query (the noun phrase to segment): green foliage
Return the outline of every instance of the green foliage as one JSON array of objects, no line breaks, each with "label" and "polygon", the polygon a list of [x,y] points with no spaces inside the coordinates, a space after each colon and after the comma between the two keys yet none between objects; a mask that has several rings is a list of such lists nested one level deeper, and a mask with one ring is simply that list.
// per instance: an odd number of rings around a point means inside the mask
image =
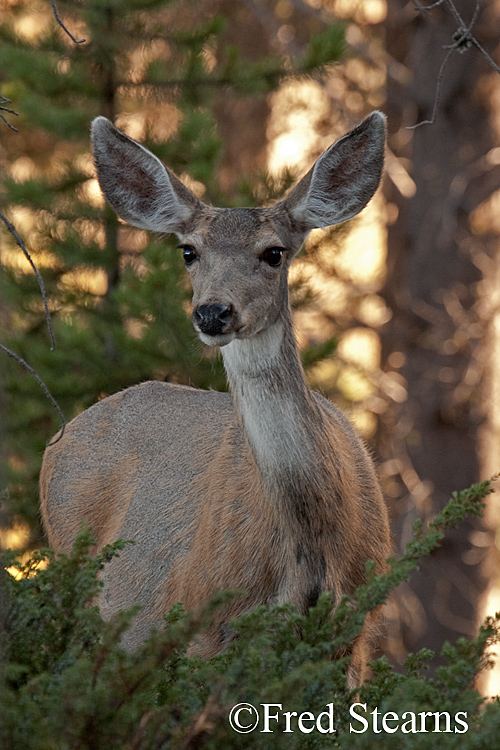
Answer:
[{"label": "green foliage", "polygon": [[[310,50],[299,60],[264,55],[256,63],[243,58],[239,49],[224,42],[229,20],[214,15],[208,3],[173,0],[91,0],[81,3],[58,1],[59,13],[71,29],[79,21],[77,36],[85,37],[85,44],[74,45],[55,21],[51,2],[40,0],[36,7],[42,32],[31,39],[20,34],[16,22],[26,13],[34,13],[32,0],[21,0],[3,14],[0,29],[0,68],[4,73],[1,93],[10,98],[19,114],[16,134],[0,123],[6,163],[19,167],[2,177],[2,209],[16,222],[19,212],[28,222],[17,226],[44,277],[58,348],[50,353],[39,289],[31,272],[12,264],[1,268],[2,343],[29,362],[59,403],[68,420],[98,399],[143,380],[158,379],[223,390],[226,386],[220,359],[204,350],[195,335],[185,310],[190,296],[175,240],[149,241],[142,232],[121,226],[113,212],[88,196],[92,172],[89,154],[89,123],[99,113],[116,120],[139,113],[144,123],[142,141],[179,174],[188,174],[203,185],[205,201],[228,206],[253,205],[256,199],[278,197],[275,184],[245,182],[229,196],[220,187],[217,174],[223,147],[216,131],[214,112],[225,92],[244,97],[269,94],[285,76],[311,75],[341,55],[342,25],[333,25],[325,35],[310,37]],[[32,378],[15,361],[2,361],[4,402],[2,416],[9,492],[3,505],[10,518],[21,517],[33,528],[35,540],[40,541],[37,506],[37,479],[43,447],[59,427],[57,415]],[[157,135],[157,120],[172,124],[170,135]],[[6,236],[6,248],[19,253],[11,237]],[[290,181],[289,176],[280,185],[284,189]]]},{"label": "green foliage", "polygon": [[[91,556],[90,549],[94,541],[89,530],[82,530],[76,541],[71,556],[56,555],[49,549],[36,553],[26,561],[7,560],[7,565],[12,565],[11,574],[5,578],[5,591],[11,599],[5,627],[10,634],[9,647],[9,657],[18,668],[7,672],[8,681],[18,686],[24,684],[27,674],[31,678],[47,671],[59,671],[61,664],[65,665],[77,659],[84,643],[92,644],[97,642],[99,634],[96,617],[96,609],[86,607],[99,592],[100,584],[96,576],[106,562],[116,555],[124,546],[123,541],[107,546],[97,556]],[[48,565],[50,570],[39,570],[40,565]],[[42,648],[40,644],[50,644],[50,649]]]},{"label": "green foliage", "polygon": [[331,24],[324,33],[318,34],[312,39],[306,55],[303,64],[306,69],[312,69],[324,65],[325,60],[333,60],[342,58],[344,50],[344,31],[341,25]]},{"label": "green foliage", "polygon": [[[95,576],[109,560],[119,554],[122,544],[107,546],[97,557],[91,554],[94,542],[88,529],[81,532],[69,557],[46,550],[26,563],[16,563],[20,578],[5,574],[1,585],[6,595],[4,653],[0,689],[3,722],[0,726],[0,744],[13,750],[58,750],[104,748],[159,750],[170,748],[345,748],[419,748],[452,747],[464,750],[495,747],[500,725],[499,701],[485,702],[474,688],[474,679],[488,663],[487,649],[500,640],[500,615],[486,620],[474,641],[461,640],[442,649],[443,664],[431,677],[424,674],[432,653],[426,649],[407,658],[402,673],[396,673],[384,657],[372,663],[372,675],[358,691],[348,691],[345,674],[348,658],[331,659],[339,647],[352,641],[368,608],[382,604],[398,581],[406,580],[419,557],[438,546],[442,534],[469,513],[480,514],[484,497],[492,490],[487,482],[454,495],[447,506],[425,533],[418,527],[401,560],[393,560],[388,574],[373,578],[359,591],[354,602],[332,609],[331,597],[324,593],[306,617],[289,607],[259,608],[232,622],[236,637],[222,656],[206,661],[188,655],[188,645],[232,593],[219,594],[201,614],[186,613],[177,604],[165,618],[165,629],[153,633],[135,653],[127,653],[119,641],[135,612],[124,613],[106,623],[92,602],[101,585]],[[243,703],[258,707],[260,721],[253,733],[238,733],[228,724],[231,707]],[[304,712],[321,717],[322,730],[300,731],[298,716]],[[35,570],[41,558],[50,560],[47,569]],[[247,725],[252,717],[248,712],[240,714],[240,722]],[[302,725],[306,730],[314,726],[306,713]],[[267,727],[264,704],[269,704]]]}]

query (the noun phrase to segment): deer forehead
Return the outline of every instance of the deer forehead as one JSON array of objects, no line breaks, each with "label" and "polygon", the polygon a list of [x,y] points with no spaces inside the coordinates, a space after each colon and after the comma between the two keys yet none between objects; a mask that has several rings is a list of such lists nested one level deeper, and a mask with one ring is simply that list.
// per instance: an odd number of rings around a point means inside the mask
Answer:
[{"label": "deer forehead", "polygon": [[272,209],[252,208],[230,209],[217,209],[211,208],[206,211],[202,220],[197,222],[196,230],[183,236],[183,242],[193,244],[201,249],[206,246],[212,249],[233,249],[238,251],[253,250],[257,252],[271,246],[281,246],[285,248],[289,245],[290,233],[286,225],[286,218],[272,213]]}]

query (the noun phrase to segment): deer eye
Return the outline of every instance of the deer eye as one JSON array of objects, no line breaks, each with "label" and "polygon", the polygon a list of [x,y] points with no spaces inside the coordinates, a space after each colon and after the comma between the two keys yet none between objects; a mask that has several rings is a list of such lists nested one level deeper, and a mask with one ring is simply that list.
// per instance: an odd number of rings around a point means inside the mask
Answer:
[{"label": "deer eye", "polygon": [[264,250],[260,256],[260,259],[272,267],[277,267],[281,264],[284,248],[280,247],[271,247]]},{"label": "deer eye", "polygon": [[196,251],[192,246],[188,245],[179,245],[180,249],[182,249],[182,253],[185,264],[188,266],[192,265],[197,259],[198,255]]}]

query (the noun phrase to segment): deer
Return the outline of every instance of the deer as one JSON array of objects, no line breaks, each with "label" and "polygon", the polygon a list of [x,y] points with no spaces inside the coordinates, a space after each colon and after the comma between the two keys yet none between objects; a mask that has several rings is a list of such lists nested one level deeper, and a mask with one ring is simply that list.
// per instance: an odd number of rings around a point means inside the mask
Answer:
[{"label": "deer", "polygon": [[[137,603],[141,607],[123,641],[131,651],[164,622],[164,615],[178,601],[188,610],[197,611],[218,591],[228,589],[239,591],[192,647],[205,659],[220,653],[233,638],[230,619],[261,605],[290,604],[306,615],[322,592],[330,592],[335,604],[366,581],[366,563],[373,560],[376,574],[385,571],[390,545],[388,514],[370,454],[341,410],[307,385],[294,334],[287,282],[290,264],[312,229],[340,224],[360,213],[378,188],[383,170],[385,142],[385,116],[376,111],[332,144],[282,200],[263,208],[218,208],[205,204],[149,150],[120,131],[106,117],[97,117],[91,125],[91,140],[99,185],[107,202],[122,220],[142,229],[177,236],[192,288],[192,323],[202,343],[220,348],[230,393],[198,390],[187,386],[157,381],[143,382],[102,399],[74,418],[45,451],[40,477],[41,516],[50,546],[68,554],[83,521],[92,528],[98,549],[118,538],[135,541],[104,567],[98,604],[105,619]],[[368,620],[352,649],[349,679],[351,686],[362,683],[376,613]]]}]

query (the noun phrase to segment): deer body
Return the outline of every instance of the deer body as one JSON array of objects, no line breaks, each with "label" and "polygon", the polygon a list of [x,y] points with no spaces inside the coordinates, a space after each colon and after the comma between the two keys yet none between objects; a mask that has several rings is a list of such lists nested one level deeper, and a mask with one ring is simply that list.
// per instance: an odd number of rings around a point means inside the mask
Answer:
[{"label": "deer body", "polygon": [[[382,167],[385,132],[382,115],[375,113],[326,152],[286,199],[267,209],[217,209],[203,205],[151,153],[119,132],[103,117],[93,123],[93,144],[100,183],[107,200],[122,218],[137,226],[178,233],[193,287],[193,323],[204,343],[220,346],[232,395],[155,382],[144,383],[102,400],[69,423],[62,439],[47,449],[41,473],[41,507],[49,542],[58,550],[69,551],[83,519],[93,527],[99,547],[120,537],[136,541],[105,568],[100,606],[105,617],[135,603],[143,607],[125,638],[132,649],[178,600],[188,609],[197,609],[219,589],[234,588],[245,592],[232,601],[195,648],[205,657],[221,651],[228,637],[228,619],[261,603],[292,603],[305,613],[323,591],[332,591],[335,599],[351,594],[365,579],[365,562],[374,559],[377,573],[383,571],[390,548],[387,515],[371,459],[340,410],[307,387],[297,352],[288,301],[287,276],[289,264],[310,228],[342,222],[362,209],[378,185]],[[361,679],[368,627],[356,646],[351,677],[353,683]]]}]

